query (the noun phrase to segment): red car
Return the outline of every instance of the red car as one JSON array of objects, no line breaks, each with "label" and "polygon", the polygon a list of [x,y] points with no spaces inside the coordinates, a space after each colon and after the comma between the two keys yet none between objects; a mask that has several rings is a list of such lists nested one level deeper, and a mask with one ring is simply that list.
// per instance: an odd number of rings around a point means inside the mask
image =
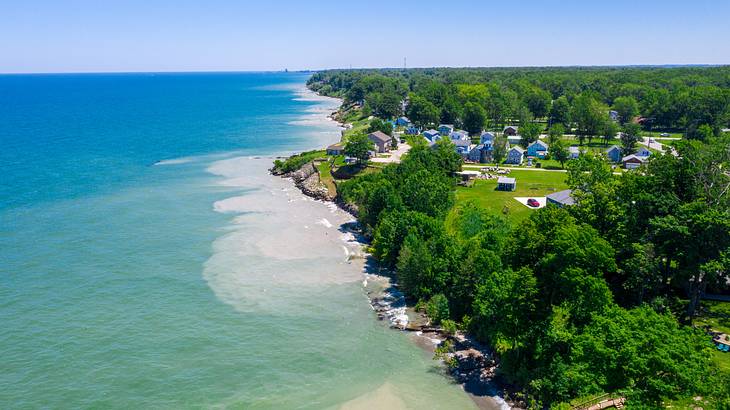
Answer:
[{"label": "red car", "polygon": [[527,204],[528,206],[536,208],[540,206],[539,202],[535,199],[533,198],[531,198],[527,200]]}]

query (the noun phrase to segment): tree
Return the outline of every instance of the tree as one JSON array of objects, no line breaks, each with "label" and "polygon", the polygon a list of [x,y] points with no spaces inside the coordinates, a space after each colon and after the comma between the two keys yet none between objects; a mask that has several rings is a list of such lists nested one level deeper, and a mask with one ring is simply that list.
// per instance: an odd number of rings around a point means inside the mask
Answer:
[{"label": "tree", "polygon": [[603,130],[601,132],[605,147],[612,141],[615,140],[616,134],[618,133],[619,129],[618,125],[612,121],[605,121],[603,126]]},{"label": "tree", "polygon": [[486,121],[486,112],[481,106],[473,102],[468,102],[464,107],[464,117],[463,122],[464,128],[472,135],[478,135],[482,130]]},{"label": "tree", "polygon": [[567,99],[565,95],[562,95],[555,100],[554,100],[550,109],[549,118],[550,123],[551,127],[557,124],[561,124],[568,130],[570,126],[570,104]]},{"label": "tree", "polygon": [[605,122],[609,121],[608,114],[608,108],[603,104],[598,101],[592,96],[584,93],[578,96],[574,99],[571,115],[577,126],[577,133],[581,146],[587,136],[589,140],[600,134],[605,127]]},{"label": "tree", "polygon": [[401,195],[406,206],[410,209],[432,216],[437,216],[442,214],[453,204],[452,180],[445,176],[439,175],[424,169],[408,177],[404,182],[401,188]]},{"label": "tree", "polygon": [[635,145],[641,137],[641,127],[637,124],[633,123],[629,123],[624,126],[623,131],[620,138],[621,139],[622,151],[624,155],[628,155],[634,152]]},{"label": "tree", "polygon": [[374,143],[364,134],[357,134],[349,137],[345,144],[344,151],[346,155],[357,159],[359,163],[364,163],[369,159],[370,151],[374,151]]},{"label": "tree", "polygon": [[528,122],[523,125],[521,125],[519,129],[521,137],[522,137],[521,144],[525,147],[538,140],[541,130],[541,128],[539,124],[532,122]]},{"label": "tree", "polygon": [[564,163],[568,160],[569,156],[569,152],[562,141],[563,140],[558,140],[550,145],[550,151],[554,159],[560,162],[562,168],[564,168]]},{"label": "tree", "polygon": [[374,118],[370,121],[368,129],[368,133],[372,133],[378,131],[380,131],[392,137],[393,130],[393,126],[390,122],[382,120],[378,118]]},{"label": "tree", "polygon": [[546,91],[538,87],[529,87],[529,91],[523,94],[523,98],[528,108],[535,118],[542,118],[548,115],[548,112],[550,108],[551,100],[550,94]]},{"label": "tree", "polygon": [[550,146],[561,140],[565,132],[565,129],[563,125],[559,123],[556,123],[551,126],[548,131],[548,139]]},{"label": "tree", "polygon": [[620,124],[623,125],[630,121],[638,114],[639,110],[639,105],[637,101],[634,97],[630,96],[624,96],[615,98],[613,107],[615,111],[617,111],[619,118]]},{"label": "tree", "polygon": [[407,110],[407,114],[410,120],[417,126],[421,128],[436,126],[440,119],[440,111],[438,107],[422,96],[415,94],[410,94]]},{"label": "tree", "polygon": [[494,162],[498,165],[502,163],[505,159],[507,154],[507,147],[508,141],[504,136],[500,136],[495,138],[493,148],[493,152],[492,154]]},{"label": "tree", "polygon": [[694,138],[699,140],[702,141],[707,141],[711,138],[714,137],[714,133],[713,129],[710,125],[706,124],[701,124],[697,129],[697,131],[693,133]]}]

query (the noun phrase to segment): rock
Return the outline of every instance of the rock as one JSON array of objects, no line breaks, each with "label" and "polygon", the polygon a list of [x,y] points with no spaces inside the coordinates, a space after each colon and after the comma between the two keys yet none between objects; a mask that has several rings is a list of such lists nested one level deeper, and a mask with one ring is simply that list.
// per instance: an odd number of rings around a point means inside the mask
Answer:
[{"label": "rock", "polygon": [[470,371],[478,368],[482,368],[487,365],[484,354],[476,349],[471,348],[466,350],[462,350],[455,352],[454,356],[458,363],[460,371]]}]

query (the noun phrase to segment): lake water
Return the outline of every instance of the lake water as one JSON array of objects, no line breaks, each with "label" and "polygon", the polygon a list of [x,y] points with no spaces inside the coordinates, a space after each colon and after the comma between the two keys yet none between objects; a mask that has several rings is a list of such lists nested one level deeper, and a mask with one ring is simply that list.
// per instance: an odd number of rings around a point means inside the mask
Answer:
[{"label": "lake water", "polygon": [[248,409],[333,408],[472,408],[473,402],[441,373],[439,365],[403,334],[389,329],[375,318],[363,291],[363,273],[358,263],[347,258],[359,248],[339,226],[351,218],[336,208],[305,198],[286,180],[267,175],[272,155],[319,147],[338,140],[339,129],[324,117],[338,102],[310,95],[304,90],[305,74],[249,73],[219,74],[0,75],[0,408],[244,408]]}]

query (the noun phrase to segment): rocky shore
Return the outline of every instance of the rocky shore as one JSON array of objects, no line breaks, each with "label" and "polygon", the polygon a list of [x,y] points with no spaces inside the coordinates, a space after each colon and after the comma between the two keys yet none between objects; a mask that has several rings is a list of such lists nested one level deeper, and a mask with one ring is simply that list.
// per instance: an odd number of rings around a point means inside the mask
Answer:
[{"label": "rocky shore", "polygon": [[[419,346],[434,354],[437,347],[448,345],[452,347],[441,358],[454,380],[460,383],[478,407],[485,410],[504,410],[512,408],[524,408],[524,403],[504,400],[505,390],[496,388],[495,377],[498,361],[492,350],[480,344],[470,337],[460,332],[452,335],[447,333],[441,328],[432,324],[428,316],[408,305],[404,294],[399,290],[392,277],[379,271],[376,267],[376,263],[368,255],[366,265],[366,276],[363,282],[369,301],[379,320],[387,321],[391,328],[411,333]],[[317,167],[317,159],[306,163],[298,170],[287,173],[278,173],[274,167],[270,170],[272,174],[291,179],[296,187],[304,194],[317,200],[335,203],[338,207],[357,218],[358,212],[357,206],[344,202],[338,195],[332,195],[321,181]],[[339,122],[338,112],[334,112],[328,117]]]}]

